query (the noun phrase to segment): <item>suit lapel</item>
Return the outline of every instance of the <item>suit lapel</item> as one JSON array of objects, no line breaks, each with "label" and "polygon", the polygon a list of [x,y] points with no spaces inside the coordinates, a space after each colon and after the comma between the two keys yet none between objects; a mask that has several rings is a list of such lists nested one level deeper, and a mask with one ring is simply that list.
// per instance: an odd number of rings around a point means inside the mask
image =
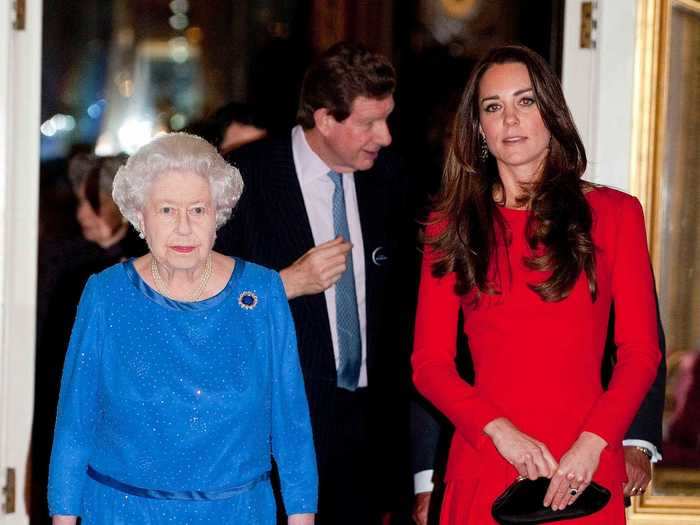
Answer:
[{"label": "suit lapel", "polygon": [[270,165],[266,179],[267,186],[264,190],[270,200],[268,209],[273,215],[282,231],[286,232],[288,239],[280,239],[284,245],[276,248],[286,251],[287,258],[294,260],[314,246],[313,236],[295,168],[291,146],[291,140],[281,142],[279,152],[273,159],[269,159]]},{"label": "suit lapel", "polygon": [[[268,241],[277,245],[271,247],[279,256],[282,268],[291,264],[315,245],[312,232],[295,167],[292,153],[291,140],[280,142],[280,146],[271,159],[262,160],[269,163],[269,169],[266,175],[264,192],[268,201],[265,212],[270,213],[276,223],[274,233]],[[314,377],[322,377],[334,384],[336,380],[336,370],[325,293],[320,293],[290,300],[290,306],[296,321],[300,355],[304,369],[313,371]]]},{"label": "suit lapel", "polygon": [[377,257],[381,258],[386,252],[386,243],[383,211],[387,203],[382,203],[381,176],[376,169],[363,172],[356,172],[355,181],[364,249],[365,269],[365,287],[367,327],[366,331],[367,351],[367,371],[369,376],[374,368],[375,357],[377,349],[375,343],[376,323],[378,314],[376,293],[380,293],[381,288],[380,284],[381,274]]}]

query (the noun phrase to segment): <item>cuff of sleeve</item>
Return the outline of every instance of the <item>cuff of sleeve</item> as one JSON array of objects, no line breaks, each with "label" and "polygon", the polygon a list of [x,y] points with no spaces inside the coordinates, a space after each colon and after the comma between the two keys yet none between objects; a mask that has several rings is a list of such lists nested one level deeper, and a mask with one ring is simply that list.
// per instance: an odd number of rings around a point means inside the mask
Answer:
[{"label": "cuff of sleeve", "polygon": [[651,462],[656,463],[662,460],[662,457],[658,450],[656,446],[649,442],[645,440],[637,439],[624,439],[623,442],[623,446],[641,447],[649,450],[652,454]]},{"label": "cuff of sleeve", "polygon": [[313,501],[299,502],[292,506],[287,507],[285,503],[285,509],[288,516],[291,516],[297,514],[315,514],[317,511],[317,505],[315,499]]},{"label": "cuff of sleeve", "polygon": [[296,514],[316,513],[318,508],[318,487],[315,480],[308,480],[306,483],[282,484],[281,490],[285,511],[288,516]]},{"label": "cuff of sleeve", "polygon": [[431,470],[425,470],[418,472],[414,474],[414,493],[417,494],[421,493],[432,492],[434,487],[433,480],[433,476],[434,472],[431,468]]},{"label": "cuff of sleeve", "polygon": [[49,517],[58,516],[72,516],[79,517],[81,514],[79,508],[73,507],[59,506],[55,506],[49,505]]},{"label": "cuff of sleeve", "polygon": [[[81,493],[71,494],[62,494],[60,498],[55,497],[50,490],[48,504],[49,516],[80,516],[81,510],[82,497]],[[48,488],[51,489],[51,483]]]},{"label": "cuff of sleeve", "polygon": [[594,407],[582,430],[593,433],[605,440],[609,448],[617,448],[622,446],[622,442],[626,428],[623,421],[622,427],[619,423],[619,420],[623,419],[619,414],[607,412]]},{"label": "cuff of sleeve", "polygon": [[487,402],[480,400],[478,402],[472,403],[470,407],[461,414],[454,422],[456,428],[472,447],[477,448],[480,438],[484,435],[484,427],[489,423],[494,420],[504,416],[497,409]]}]

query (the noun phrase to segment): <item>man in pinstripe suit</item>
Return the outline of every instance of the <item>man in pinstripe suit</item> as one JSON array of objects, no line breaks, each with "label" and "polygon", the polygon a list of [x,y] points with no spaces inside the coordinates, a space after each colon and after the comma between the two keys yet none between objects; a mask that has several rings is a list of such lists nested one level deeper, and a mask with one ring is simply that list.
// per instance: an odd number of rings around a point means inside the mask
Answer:
[{"label": "man in pinstripe suit", "polygon": [[[412,481],[409,456],[408,402],[410,389],[409,359],[415,283],[415,257],[412,183],[400,172],[397,160],[384,148],[392,142],[387,120],[394,106],[395,71],[386,58],[358,46],[340,42],[327,51],[307,71],[302,88],[296,126],[286,138],[258,142],[239,150],[229,160],[241,170],[246,186],[232,220],[220,231],[217,250],[280,270],[295,321],[301,362],[310,406],[320,477],[320,505],[318,523],[324,525],[379,524],[383,514],[408,503]],[[351,318],[347,319],[347,297],[352,297]],[[357,363],[349,373],[344,362]],[[348,350],[348,339],[355,341],[354,350]]]}]

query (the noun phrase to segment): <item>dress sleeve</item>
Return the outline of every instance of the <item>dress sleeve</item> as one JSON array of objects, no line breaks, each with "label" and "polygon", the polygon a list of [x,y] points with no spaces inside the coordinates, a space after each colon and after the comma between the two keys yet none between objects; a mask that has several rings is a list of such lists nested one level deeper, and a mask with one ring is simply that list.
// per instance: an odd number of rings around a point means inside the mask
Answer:
[{"label": "dress sleeve", "polygon": [[646,238],[643,213],[640,204],[636,199],[626,197],[621,204],[617,224],[615,255],[612,277],[612,297],[615,316],[614,335],[617,348],[617,359],[608,388],[595,404],[583,428],[600,436],[613,446],[620,444],[638,409],[656,375],[661,355],[659,344],[654,286]]},{"label": "dress sleeve", "polygon": [[103,341],[103,311],[98,300],[98,287],[94,275],[87,282],[79,304],[64,364],[49,471],[48,498],[50,515],[80,516],[80,513],[87,466],[91,453],[94,433],[99,412],[97,398],[100,358]]},{"label": "dress sleeve", "polygon": [[298,356],[296,337],[293,321],[281,280],[277,275],[272,283],[271,298],[272,308],[271,329],[273,345],[272,355],[272,452],[279,471],[282,496],[287,514],[314,513],[317,509],[318,480],[314,444],[304,383]]},{"label": "dress sleeve", "polygon": [[[448,417],[462,437],[475,448],[486,424],[503,415],[495,406],[480,397],[477,388],[473,387],[463,380],[458,373],[455,361],[456,353],[456,341],[460,300],[454,291],[456,277],[452,272],[439,279],[432,275],[431,268],[434,261],[434,255],[430,247],[426,246],[422,265],[418,301],[413,356],[412,354],[413,380],[418,390],[444,414]],[[427,236],[434,236],[439,229],[439,225],[429,226],[426,232]]]}]

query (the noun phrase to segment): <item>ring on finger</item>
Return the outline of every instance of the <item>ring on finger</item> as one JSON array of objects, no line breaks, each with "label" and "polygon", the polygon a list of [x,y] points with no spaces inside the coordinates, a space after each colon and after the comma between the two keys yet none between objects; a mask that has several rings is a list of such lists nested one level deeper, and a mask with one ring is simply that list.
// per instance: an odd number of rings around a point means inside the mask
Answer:
[{"label": "ring on finger", "polygon": [[573,497],[576,497],[579,493],[579,492],[578,488],[576,488],[570,485],[569,488],[569,495]]}]

